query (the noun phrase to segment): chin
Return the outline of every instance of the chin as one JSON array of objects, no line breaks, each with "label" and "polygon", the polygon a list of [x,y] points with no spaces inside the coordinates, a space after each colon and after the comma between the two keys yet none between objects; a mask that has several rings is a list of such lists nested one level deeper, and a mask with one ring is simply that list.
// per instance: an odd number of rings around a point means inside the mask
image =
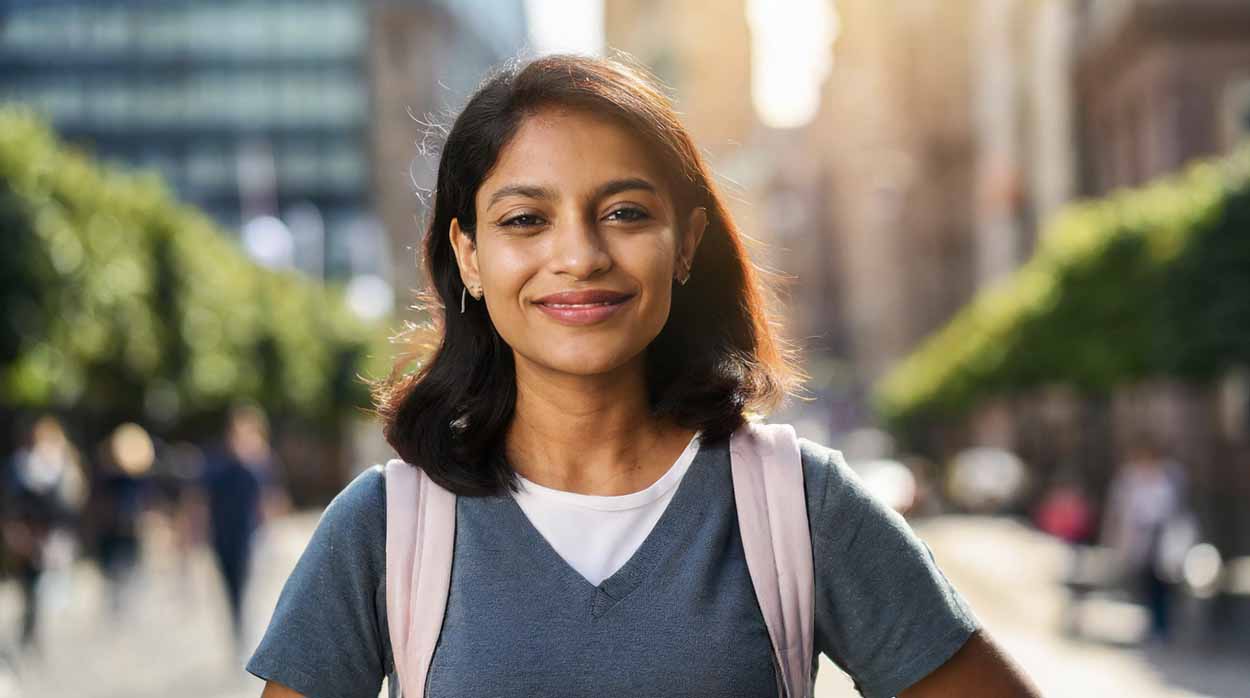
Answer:
[{"label": "chin", "polygon": [[549,353],[544,356],[535,357],[537,363],[555,371],[573,375],[589,376],[610,373],[629,363],[638,352],[587,349],[579,351],[577,345],[569,344],[557,353]]}]

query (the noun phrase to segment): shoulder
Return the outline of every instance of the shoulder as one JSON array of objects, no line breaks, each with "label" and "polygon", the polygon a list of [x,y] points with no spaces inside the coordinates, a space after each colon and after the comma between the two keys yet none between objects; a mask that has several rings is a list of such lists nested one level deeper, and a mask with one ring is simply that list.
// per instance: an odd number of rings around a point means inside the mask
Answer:
[{"label": "shoulder", "polygon": [[327,514],[332,510],[358,513],[364,511],[385,511],[385,468],[381,465],[373,465],[356,475],[335,497],[327,508]]},{"label": "shoulder", "polygon": [[812,485],[823,487],[831,481],[836,482],[857,477],[847,464],[841,451],[826,446],[803,437],[799,437],[798,442],[804,473],[804,477],[809,490],[813,489]]},{"label": "shoulder", "polygon": [[351,480],[332,500],[324,511],[318,524],[318,537],[338,542],[350,543],[357,553],[367,551],[384,554],[386,522],[386,499],[385,472],[383,466],[375,465],[364,470]]},{"label": "shoulder", "polygon": [[837,506],[841,500],[856,499],[868,495],[856,472],[850,467],[841,451],[801,437],[798,440],[804,476],[805,488],[810,512],[825,511],[830,507]]},{"label": "shoulder", "polygon": [[846,460],[841,451],[801,437],[799,444],[804,473],[806,502],[812,534],[817,541],[832,545],[839,549],[847,548],[868,531],[873,531],[879,536],[910,537],[910,528],[902,516],[875,498]]},{"label": "shoulder", "polygon": [[[373,466],[360,473],[337,494],[321,514],[293,577],[310,576],[323,579],[316,584],[329,583],[342,586],[348,595],[371,599],[385,578],[386,513],[384,469],[380,466]],[[335,570],[329,577],[325,576],[327,570]]]}]

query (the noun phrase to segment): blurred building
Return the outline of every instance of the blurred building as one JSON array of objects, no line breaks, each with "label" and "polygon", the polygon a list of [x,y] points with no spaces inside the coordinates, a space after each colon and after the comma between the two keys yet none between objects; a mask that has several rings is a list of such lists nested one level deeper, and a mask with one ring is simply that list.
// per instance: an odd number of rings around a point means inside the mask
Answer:
[{"label": "blurred building", "polygon": [[978,288],[1002,280],[1032,255],[1039,230],[1050,216],[1073,198],[1076,188],[1075,116],[1072,78],[1076,39],[1075,5],[1067,0],[978,0],[972,3],[973,99],[972,123],[975,130],[976,163],[975,212],[975,274]]},{"label": "blurred building", "polygon": [[347,272],[351,264],[347,234],[371,216],[367,158],[368,94],[363,71],[368,38],[364,9],[356,0],[179,2],[141,0],[0,0],[0,99],[29,103],[47,116],[62,135],[103,159],[156,170],[184,200],[199,206],[231,230],[262,215],[287,218],[295,236],[292,262],[316,271]]},{"label": "blurred building", "polygon": [[1081,97],[1085,162],[1083,188],[1087,194],[1101,194],[1118,187],[1134,185],[1175,170],[1194,158],[1226,152],[1250,134],[1250,3],[1224,0],[1085,0],[1081,15],[1082,32],[1077,84]]},{"label": "blurred building", "polygon": [[[967,290],[990,284],[1012,272],[1030,257],[1052,214],[1077,197],[1106,195],[1118,188],[1137,186],[1180,169],[1192,159],[1226,153],[1250,136],[1250,2],[1214,0],[973,0],[945,5],[944,14],[962,5],[970,39],[971,65],[966,68],[970,111],[955,121],[971,125],[971,185],[944,183],[971,210],[965,262]],[[1186,467],[1204,533],[1226,553],[1250,551],[1250,522],[1243,505],[1250,479],[1244,467],[1250,433],[1245,372],[1233,372],[1215,386],[1201,386],[1164,378],[1118,388],[1109,398],[1084,397],[1062,386],[1050,386],[1030,394],[983,402],[953,434],[950,445],[989,444],[1017,450],[1030,465],[1039,491],[1058,470],[1075,469],[1096,494],[1102,491],[1134,434],[1153,433]],[[934,131],[932,108],[913,108],[906,118],[915,135]],[[841,50],[855,43],[850,17]],[[927,57],[952,55],[931,45],[922,49]],[[911,44],[909,35],[895,27],[893,40]],[[843,14],[855,11],[856,2],[842,1]],[[906,86],[906,100],[924,92]]]},{"label": "blurred building", "polygon": [[419,204],[413,181],[428,186],[431,171],[417,156],[424,129],[418,119],[429,113],[444,121],[490,66],[522,49],[527,31],[521,3],[460,0],[245,0],[157,2],[153,0],[0,0],[0,100],[27,103],[46,115],[61,134],[105,160],[154,170],[167,180],[182,199],[205,210],[228,229],[242,230],[247,244],[268,261],[331,277],[381,275],[406,295],[417,279],[411,255],[396,254],[417,240]]},{"label": "blurred building", "polygon": [[857,381],[867,386],[968,299],[976,285],[974,270],[973,208],[976,156],[972,107],[973,82],[971,32],[974,4],[965,0],[940,3],[882,3],[869,0],[843,0],[837,4],[841,28],[834,50],[834,62],[819,130],[812,130],[809,151],[823,160],[829,170],[825,226],[832,238],[832,264],[841,290],[840,305],[829,309],[845,324],[846,349]]},{"label": "blurred building", "polygon": [[[1226,153],[1250,139],[1250,3],[1237,0],[1085,0],[1079,10],[1080,31],[1074,85],[1079,97],[1081,160],[1079,187],[1084,195],[1104,195],[1118,188],[1135,186],[1177,170],[1191,160]],[[1163,379],[1120,388],[1111,398],[1107,417],[1113,453],[1123,453],[1134,433],[1153,433],[1185,464],[1192,487],[1191,500],[1199,514],[1205,536],[1225,554],[1250,554],[1250,512],[1244,505],[1250,493],[1250,382],[1244,370],[1231,372],[1215,385],[1198,385]]]},{"label": "blurred building", "polygon": [[409,290],[418,286],[418,251],[425,228],[429,194],[434,189],[440,141],[460,108],[491,67],[521,52],[526,45],[527,27],[522,0],[369,0],[368,7],[369,42],[367,60],[371,83],[371,128],[372,180],[377,210],[388,236],[390,282],[401,305],[411,303]]},{"label": "blurred building", "polygon": [[751,73],[750,38],[744,0],[729,0],[717,4],[715,13],[709,11],[705,0],[604,0],[605,40],[609,47],[631,54],[658,76],[669,88],[685,125],[708,155],[719,164],[739,153],[759,128],[751,98]]}]

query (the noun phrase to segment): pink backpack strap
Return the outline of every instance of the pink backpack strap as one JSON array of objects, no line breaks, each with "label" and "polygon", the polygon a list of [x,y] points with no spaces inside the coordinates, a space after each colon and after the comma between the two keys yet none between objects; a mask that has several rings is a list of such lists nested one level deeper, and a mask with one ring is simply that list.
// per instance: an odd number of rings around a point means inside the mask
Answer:
[{"label": "pink backpack strap", "polygon": [[797,436],[792,426],[784,424],[764,425],[749,422],[731,436],[731,466],[738,519],[746,559],[758,602],[763,613],[779,669],[779,693],[786,698],[809,698],[812,690],[810,664],[813,653],[814,595],[813,557],[804,491],[804,478]]},{"label": "pink backpack strap", "polygon": [[454,543],[456,496],[430,480],[422,470],[398,459],[392,459],[385,466],[386,500],[386,607],[392,653],[403,696],[407,698],[423,698],[428,671],[441,629],[449,590]]}]

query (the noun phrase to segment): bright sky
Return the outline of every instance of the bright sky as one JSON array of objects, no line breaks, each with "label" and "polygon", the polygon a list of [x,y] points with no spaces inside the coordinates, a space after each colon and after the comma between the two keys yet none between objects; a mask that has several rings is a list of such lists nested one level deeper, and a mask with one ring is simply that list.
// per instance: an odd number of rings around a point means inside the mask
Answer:
[{"label": "bright sky", "polygon": [[595,55],[602,55],[604,51],[603,0],[525,0],[531,45],[537,55],[564,52]]},{"label": "bright sky", "polygon": [[[832,69],[832,45],[837,36],[839,25],[833,0],[746,0],[746,13],[752,39],[752,96],[756,111],[764,124],[774,128],[792,128],[804,125],[814,117],[819,107],[822,85]],[[536,54],[567,52],[600,55],[604,53],[603,0],[525,0],[531,45]]]}]

